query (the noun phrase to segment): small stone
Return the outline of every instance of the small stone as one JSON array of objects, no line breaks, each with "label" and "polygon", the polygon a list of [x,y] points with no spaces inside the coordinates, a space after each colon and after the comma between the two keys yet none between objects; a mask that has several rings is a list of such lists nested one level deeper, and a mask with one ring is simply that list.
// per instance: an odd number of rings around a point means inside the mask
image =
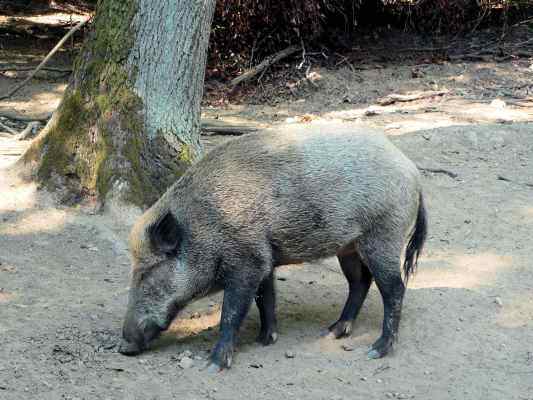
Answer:
[{"label": "small stone", "polygon": [[406,394],[398,394],[397,397],[399,399],[406,399],[410,397]]},{"label": "small stone", "polygon": [[184,351],[178,355],[178,359],[180,360],[184,358],[191,358],[192,356],[192,352],[190,350],[186,350]]},{"label": "small stone", "polygon": [[380,113],[380,111],[376,109],[370,108],[369,108],[365,110],[364,115],[367,116],[372,116],[379,115]]},{"label": "small stone", "polygon": [[496,297],[494,300],[494,304],[495,302],[498,306],[502,307],[503,305],[502,299],[500,297]]},{"label": "small stone", "polygon": [[[513,120],[506,118],[497,118],[495,122],[499,124],[512,124],[513,122]],[[494,146],[495,149],[499,148],[497,147],[499,146]]]},{"label": "small stone", "polygon": [[504,108],[506,107],[506,103],[502,100],[498,99],[494,99],[490,104],[492,107],[499,108]]},{"label": "small stone", "polygon": [[341,346],[343,350],[349,352],[354,350],[354,347],[348,344],[344,344]]},{"label": "small stone", "polygon": [[365,377],[361,377],[360,380],[363,381],[367,381],[367,378]]},{"label": "small stone", "polygon": [[378,383],[382,383],[383,382],[381,378],[380,380],[379,378],[375,381]]},{"label": "small stone", "polygon": [[291,359],[295,358],[295,353],[291,351],[287,351],[285,352],[285,356],[287,359]]},{"label": "small stone", "polygon": [[189,369],[193,367],[194,365],[194,360],[189,357],[183,357],[180,361],[178,365],[180,368],[185,369]]},{"label": "small stone", "polygon": [[385,130],[392,130],[401,129],[401,124],[395,123],[391,124],[390,124],[385,127]]},{"label": "small stone", "polygon": [[389,392],[385,393],[385,396],[388,398],[394,398],[394,397],[393,393]]}]

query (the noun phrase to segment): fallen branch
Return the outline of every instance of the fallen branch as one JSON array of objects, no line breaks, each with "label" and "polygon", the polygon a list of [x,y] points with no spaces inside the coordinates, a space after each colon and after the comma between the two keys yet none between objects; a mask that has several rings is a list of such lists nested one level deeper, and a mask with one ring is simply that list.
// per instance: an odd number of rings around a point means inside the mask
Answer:
[{"label": "fallen branch", "polygon": [[207,132],[222,135],[234,135],[236,136],[254,132],[260,128],[254,126],[246,125],[233,125],[225,123],[221,121],[205,120],[201,120],[201,128],[203,132]]},{"label": "fallen branch", "polygon": [[533,107],[533,103],[522,102],[518,101],[506,100],[505,103],[516,107],[531,108]]},{"label": "fallen branch", "polygon": [[45,65],[52,57],[63,45],[72,35],[86,24],[91,18],[89,18],[83,21],[82,21],[72,28],[70,30],[56,45],[48,54],[45,58],[25,80],[14,88],[6,95],[0,97],[0,100],[4,100],[9,98],[12,96],[30,81],[40,69],[42,69]]},{"label": "fallen branch", "polygon": [[52,114],[53,113],[48,113],[42,114],[35,116],[28,116],[22,115],[9,111],[0,111],[0,117],[3,117],[11,120],[25,122],[31,122],[36,121],[45,123],[51,118]]},{"label": "fallen branch", "polygon": [[6,125],[1,122],[0,123],[0,128],[14,135],[18,135],[19,133],[19,132],[10,127]]},{"label": "fallen branch", "polygon": [[519,185],[525,186],[533,188],[533,183],[525,182],[517,182],[515,181],[500,175],[498,175],[497,178],[499,180]]},{"label": "fallen branch", "polygon": [[454,179],[458,177],[458,174],[442,168],[429,168],[418,166],[417,167],[420,171],[424,171],[434,173],[439,173],[444,174]]},{"label": "fallen branch", "polygon": [[[444,51],[448,50],[454,46],[449,45],[448,46],[438,47],[417,47],[399,48],[392,51],[396,52],[435,52]],[[361,50],[373,51],[371,52],[380,51],[384,51],[384,50],[388,51],[392,50],[388,47],[367,47],[369,48],[364,48]]]},{"label": "fallen branch", "polygon": [[438,96],[442,96],[449,93],[446,89],[441,91],[430,91],[417,93],[406,95],[395,94],[391,94],[377,100],[377,103],[382,106],[390,105],[399,102],[409,102],[429,98]]},{"label": "fallen branch", "polygon": [[[220,121],[203,119],[201,122],[201,127],[202,131],[207,132],[224,135],[240,135],[257,131],[259,128],[252,125],[233,125]],[[52,113],[47,113],[39,115],[25,116],[9,111],[0,111],[0,116],[12,120],[30,123],[35,122],[40,122],[46,124],[52,116]]]},{"label": "fallen branch", "polygon": [[252,78],[258,74],[265,70],[272,65],[285,58],[300,50],[300,47],[296,46],[291,46],[283,50],[268,57],[258,65],[246,71],[238,77],[233,79],[230,83],[231,86],[235,86],[243,82]]},{"label": "fallen branch", "polygon": [[39,122],[34,121],[29,123],[23,131],[18,135],[17,139],[20,140],[28,140],[34,137],[37,133],[40,126]]},{"label": "fallen branch", "polygon": [[470,54],[465,54],[459,55],[449,56],[449,59],[452,61],[464,60],[475,61],[486,61],[490,58],[486,55],[482,55],[478,53],[468,53]]},{"label": "fallen branch", "polygon": [[[9,67],[0,67],[0,72],[9,72],[7,71],[21,72],[30,71],[34,69],[36,67],[20,67],[13,66]],[[51,67],[42,67],[41,70],[50,72],[67,73],[71,73],[73,69],[66,69]]]}]

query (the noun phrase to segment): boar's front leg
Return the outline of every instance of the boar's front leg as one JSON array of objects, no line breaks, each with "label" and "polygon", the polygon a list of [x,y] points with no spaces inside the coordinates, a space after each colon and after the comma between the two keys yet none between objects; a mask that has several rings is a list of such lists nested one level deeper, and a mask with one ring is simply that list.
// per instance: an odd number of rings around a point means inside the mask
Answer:
[{"label": "boar's front leg", "polygon": [[220,326],[220,338],[211,354],[208,370],[214,372],[231,367],[234,349],[238,331],[256,295],[260,283],[264,278],[266,274],[260,269],[254,266],[252,271],[245,266],[241,269],[227,268],[224,272],[224,293]]},{"label": "boar's front leg", "polygon": [[255,300],[259,311],[261,325],[260,332],[256,340],[266,346],[275,343],[278,337],[277,328],[277,324],[275,312],[275,297],[274,276],[272,271],[263,281],[259,287]]}]

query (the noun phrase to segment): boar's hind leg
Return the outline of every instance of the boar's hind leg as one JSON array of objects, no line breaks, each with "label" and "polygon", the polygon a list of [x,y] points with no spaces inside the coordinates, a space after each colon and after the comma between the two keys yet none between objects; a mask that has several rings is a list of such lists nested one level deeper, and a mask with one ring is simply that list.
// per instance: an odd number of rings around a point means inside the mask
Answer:
[{"label": "boar's hind leg", "polygon": [[328,328],[329,332],[329,336],[333,336],[335,338],[339,338],[350,335],[353,326],[353,322],[356,318],[365,299],[372,281],[372,276],[367,266],[362,261],[359,255],[355,251],[354,253],[339,255],[338,257],[341,268],[348,282],[349,288],[348,298],[338,321],[333,324]]},{"label": "boar's hind leg", "polygon": [[373,238],[360,247],[363,260],[367,263],[382,297],[384,309],[384,317],[381,337],[373,344],[371,349],[368,354],[368,358],[380,358],[386,355],[392,347],[393,343],[397,337],[401,314],[402,303],[405,291],[405,287],[401,276],[400,267],[400,258],[401,250],[393,243],[400,243],[400,241],[385,242],[385,240]]},{"label": "boar's hind leg", "polygon": [[248,269],[246,274],[242,274],[244,269],[231,269],[224,272],[224,292],[222,309],[220,327],[220,338],[211,354],[210,366],[208,367],[209,371],[217,371],[231,366],[236,339],[238,331],[250,307],[257,292],[260,283],[264,278],[263,272],[257,269],[253,272]]},{"label": "boar's hind leg", "polygon": [[261,326],[259,335],[256,340],[266,346],[275,343],[278,337],[277,330],[277,324],[275,312],[275,296],[274,277],[272,271],[267,278],[265,278],[259,287],[255,300],[259,310]]}]

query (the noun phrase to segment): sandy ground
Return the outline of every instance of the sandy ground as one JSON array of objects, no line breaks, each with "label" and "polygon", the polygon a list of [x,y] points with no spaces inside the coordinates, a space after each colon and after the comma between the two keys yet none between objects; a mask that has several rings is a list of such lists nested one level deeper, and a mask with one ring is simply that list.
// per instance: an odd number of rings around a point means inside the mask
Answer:
[{"label": "sandy ground", "polygon": [[[444,169],[458,176],[424,172],[424,184],[430,218],[429,240],[417,274],[407,290],[399,340],[392,355],[378,361],[365,358],[369,345],[378,337],[382,318],[381,298],[373,285],[350,338],[334,341],[319,337],[320,332],[338,317],[348,290],[336,260],[280,268],[278,274],[280,341],[266,348],[254,343],[259,318],[254,307],[245,324],[233,369],[213,376],[200,369],[216,339],[221,297],[206,298],[185,311],[149,352],[132,359],[116,354],[116,344],[125,307],[129,273],[129,260],[125,241],[129,225],[109,215],[94,214],[90,209],[59,207],[51,195],[17,179],[8,169],[30,142],[0,136],[0,399],[8,399],[349,399],[462,399],[533,400],[533,270],[530,259],[533,243],[533,108],[492,101],[531,95],[532,62],[523,59],[518,62],[437,64],[426,66],[422,77],[414,79],[411,65],[387,65],[354,73],[348,68],[319,71],[318,87],[272,105],[245,104],[204,109],[207,116],[258,121],[281,131],[295,124],[347,125],[360,130],[368,126],[383,128],[400,148],[422,168]],[[64,81],[38,82],[0,105],[0,109],[39,114],[53,110],[64,87]],[[367,110],[377,97],[389,93],[448,88],[446,96]],[[205,139],[207,148],[226,139],[212,136]],[[0,77],[0,92],[6,89],[14,80]],[[185,355],[193,359],[192,366],[181,361]]]}]

